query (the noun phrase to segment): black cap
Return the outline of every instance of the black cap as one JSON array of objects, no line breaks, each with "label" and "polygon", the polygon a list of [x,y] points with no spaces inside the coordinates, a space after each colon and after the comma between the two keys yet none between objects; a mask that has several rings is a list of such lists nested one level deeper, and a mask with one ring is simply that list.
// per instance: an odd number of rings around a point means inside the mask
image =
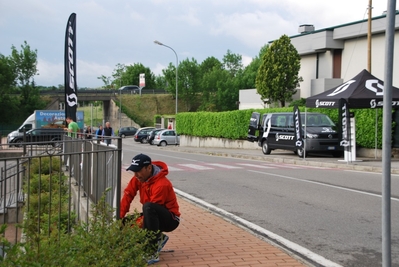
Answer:
[{"label": "black cap", "polygon": [[147,166],[151,164],[151,158],[148,156],[144,154],[137,154],[132,160],[132,161],[131,165],[125,170],[130,171],[137,172],[141,170],[144,166]]}]

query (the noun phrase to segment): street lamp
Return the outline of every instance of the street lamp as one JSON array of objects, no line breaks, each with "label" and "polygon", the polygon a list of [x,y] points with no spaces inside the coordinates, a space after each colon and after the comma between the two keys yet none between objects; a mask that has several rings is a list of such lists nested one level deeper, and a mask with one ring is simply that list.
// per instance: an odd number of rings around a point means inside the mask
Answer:
[{"label": "street lamp", "polygon": [[166,45],[156,40],[153,42],[158,45],[164,46],[170,49],[175,53],[176,59],[176,99],[175,110],[175,114],[179,113],[178,112],[178,58],[177,54],[174,49],[169,46]]},{"label": "street lamp", "polygon": [[[120,125],[119,130],[119,132],[122,126],[121,123],[121,117],[122,109],[121,111],[122,107],[122,103],[121,94],[122,96],[121,91],[123,90],[119,90],[119,96],[120,100],[119,115],[119,121]],[[120,78],[120,87],[119,89],[121,88],[121,75]]]}]

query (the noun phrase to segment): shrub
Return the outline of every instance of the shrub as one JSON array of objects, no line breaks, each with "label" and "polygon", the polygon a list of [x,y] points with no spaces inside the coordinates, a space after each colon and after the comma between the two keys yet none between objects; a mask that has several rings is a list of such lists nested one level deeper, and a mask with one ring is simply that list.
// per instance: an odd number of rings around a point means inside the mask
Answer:
[{"label": "shrub", "polygon": [[[6,257],[1,259],[2,266],[102,266],[106,267],[133,266],[147,266],[146,260],[150,253],[148,244],[149,238],[154,236],[136,226],[123,226],[121,222],[113,219],[110,215],[114,212],[106,203],[104,194],[98,204],[92,207],[92,212],[93,216],[87,225],[83,224],[75,227],[72,233],[54,231],[49,235],[33,236],[29,235],[26,243],[19,243],[15,245],[10,244],[4,237],[0,237],[0,242],[4,243]],[[0,233],[4,233],[5,227],[0,230]],[[32,242],[34,238],[38,239]]]}]

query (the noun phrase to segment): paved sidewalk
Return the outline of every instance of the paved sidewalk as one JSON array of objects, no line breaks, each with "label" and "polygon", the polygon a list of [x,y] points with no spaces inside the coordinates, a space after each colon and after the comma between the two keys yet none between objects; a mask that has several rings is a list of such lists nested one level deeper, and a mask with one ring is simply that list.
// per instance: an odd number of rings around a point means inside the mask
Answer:
[{"label": "paved sidewalk", "polygon": [[[165,247],[166,250],[175,250],[172,252],[161,252],[160,261],[154,266],[175,267],[202,266],[212,267],[253,266],[282,266],[286,267],[309,266],[298,259],[279,248],[235,225],[190,202],[182,197],[178,197],[181,214],[181,222],[178,228],[174,231],[167,234],[170,238]],[[122,189],[124,189],[131,178],[133,174],[122,170]],[[141,212],[141,205],[136,197],[132,203],[131,208],[132,212],[135,208]]]}]

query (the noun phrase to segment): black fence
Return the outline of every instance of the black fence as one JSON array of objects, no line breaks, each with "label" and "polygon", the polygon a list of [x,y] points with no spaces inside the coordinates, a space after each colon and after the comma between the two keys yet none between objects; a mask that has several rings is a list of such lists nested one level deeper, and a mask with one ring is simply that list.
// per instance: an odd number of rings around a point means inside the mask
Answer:
[{"label": "black fence", "polygon": [[[121,165],[122,141],[119,137],[112,139],[112,144],[108,145],[98,140],[88,140],[64,136],[62,141],[50,141],[45,144],[41,143],[20,143],[21,156],[7,157],[0,158],[0,224],[6,224],[10,226],[23,222],[29,224],[33,219],[33,225],[37,225],[37,230],[43,232],[43,226],[50,234],[50,228],[56,225],[67,225],[67,230],[78,221],[88,223],[92,205],[98,203],[103,194],[108,205],[114,209],[114,216],[119,215],[119,202],[121,195]],[[23,228],[9,227],[6,233],[10,242],[17,242],[21,239]],[[3,143],[1,147],[7,146]]]}]

